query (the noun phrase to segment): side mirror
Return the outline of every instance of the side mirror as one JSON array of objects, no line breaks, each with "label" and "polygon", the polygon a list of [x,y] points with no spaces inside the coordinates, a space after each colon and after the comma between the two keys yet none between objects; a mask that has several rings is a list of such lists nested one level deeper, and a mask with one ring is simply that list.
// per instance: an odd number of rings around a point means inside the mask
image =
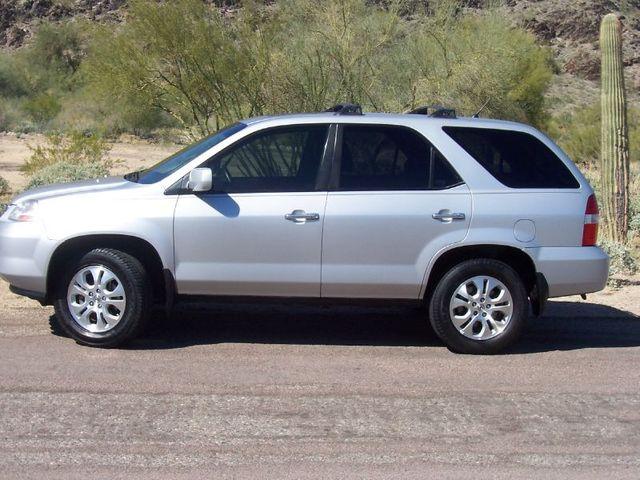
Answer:
[{"label": "side mirror", "polygon": [[190,172],[187,183],[186,188],[192,192],[207,192],[211,190],[212,186],[212,170],[209,168],[195,168]]}]

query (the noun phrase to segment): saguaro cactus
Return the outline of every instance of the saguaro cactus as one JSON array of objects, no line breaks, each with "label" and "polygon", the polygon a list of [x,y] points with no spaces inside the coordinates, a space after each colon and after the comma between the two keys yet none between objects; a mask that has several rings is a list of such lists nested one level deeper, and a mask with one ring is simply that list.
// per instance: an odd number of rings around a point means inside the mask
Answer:
[{"label": "saguaro cactus", "polygon": [[601,180],[603,212],[606,227],[605,234],[611,241],[622,242],[626,241],[628,226],[629,151],[627,116],[627,109],[624,84],[622,53],[621,22],[615,14],[608,14],[603,18],[600,31],[600,43],[602,59],[601,70],[602,143],[601,148]]}]

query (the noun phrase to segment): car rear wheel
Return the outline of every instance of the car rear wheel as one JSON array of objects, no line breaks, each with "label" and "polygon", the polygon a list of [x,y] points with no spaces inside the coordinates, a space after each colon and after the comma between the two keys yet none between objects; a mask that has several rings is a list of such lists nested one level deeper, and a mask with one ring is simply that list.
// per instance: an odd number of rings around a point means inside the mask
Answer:
[{"label": "car rear wheel", "polygon": [[528,309],[528,300],[524,283],[516,272],[505,263],[491,259],[476,259],[463,262],[457,265],[444,275],[436,287],[430,302],[429,315],[431,323],[436,333],[451,350],[459,353],[486,354],[497,353],[513,343],[518,337],[526,320]]},{"label": "car rear wheel", "polygon": [[112,347],[120,345],[130,340],[140,333],[148,317],[152,299],[150,285],[146,271],[140,262],[129,254],[113,249],[94,249],[72,264],[65,273],[64,280],[57,293],[54,305],[57,317],[62,328],[80,344],[101,347]]}]

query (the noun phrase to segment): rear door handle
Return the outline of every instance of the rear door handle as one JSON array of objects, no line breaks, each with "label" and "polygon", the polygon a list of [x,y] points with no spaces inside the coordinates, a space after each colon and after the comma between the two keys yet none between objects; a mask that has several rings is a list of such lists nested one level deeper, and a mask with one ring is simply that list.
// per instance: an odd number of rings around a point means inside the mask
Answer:
[{"label": "rear door handle", "polygon": [[464,220],[466,217],[464,213],[456,212],[452,212],[447,209],[443,209],[438,212],[431,215],[434,220],[439,220],[444,223],[450,223],[454,220]]},{"label": "rear door handle", "polygon": [[296,223],[303,223],[309,221],[319,221],[320,217],[319,213],[307,213],[303,210],[295,210],[290,213],[285,214],[284,218],[289,221],[292,221]]}]

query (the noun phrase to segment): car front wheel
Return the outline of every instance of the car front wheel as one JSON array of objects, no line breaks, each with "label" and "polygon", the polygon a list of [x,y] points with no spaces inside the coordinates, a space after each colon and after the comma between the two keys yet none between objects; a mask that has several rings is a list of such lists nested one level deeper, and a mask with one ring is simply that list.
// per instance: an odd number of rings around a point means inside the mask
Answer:
[{"label": "car front wheel", "polygon": [[114,347],[122,344],[139,334],[147,320],[151,306],[151,293],[150,284],[144,267],[137,259],[126,253],[114,249],[100,248],[88,252],[78,262],[73,262],[65,273],[63,282],[58,289],[54,306],[60,324],[66,332],[80,344],[99,347]]},{"label": "car front wheel", "polygon": [[460,263],[447,272],[438,283],[431,299],[429,311],[430,321],[436,333],[451,350],[459,353],[486,354],[497,353],[513,343],[518,337],[525,323],[528,311],[528,299],[524,284],[519,275],[508,264],[492,259],[475,259]]}]

